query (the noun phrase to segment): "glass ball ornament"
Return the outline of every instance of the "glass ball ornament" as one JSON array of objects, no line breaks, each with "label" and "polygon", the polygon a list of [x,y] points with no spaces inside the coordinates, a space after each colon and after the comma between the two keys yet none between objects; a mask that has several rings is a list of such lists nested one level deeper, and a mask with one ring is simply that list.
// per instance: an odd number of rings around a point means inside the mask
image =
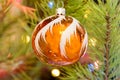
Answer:
[{"label": "glass ball ornament", "polygon": [[32,39],[32,46],[35,52],[35,53],[40,60],[41,61],[49,64],[61,66],[63,65],[67,65],[72,64],[78,61],[84,54],[87,48],[88,40],[88,38],[86,30],[80,25],[79,21],[74,18],[69,16],[65,16],[65,9],[63,8],[58,8],[56,14],[56,15],[51,16],[44,19],[36,26],[33,32]]}]

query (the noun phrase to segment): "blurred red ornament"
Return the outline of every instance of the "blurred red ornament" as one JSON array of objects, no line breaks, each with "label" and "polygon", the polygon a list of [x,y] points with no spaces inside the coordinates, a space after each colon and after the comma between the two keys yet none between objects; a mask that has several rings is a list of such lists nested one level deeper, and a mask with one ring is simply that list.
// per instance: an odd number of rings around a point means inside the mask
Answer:
[{"label": "blurred red ornament", "polygon": [[86,64],[93,63],[93,62],[88,54],[87,53],[80,58],[80,62],[82,65]]},{"label": "blurred red ornament", "polygon": [[65,65],[72,64],[78,61],[80,58],[85,52],[87,48],[88,39],[87,38],[87,32],[85,30],[75,18],[69,16],[65,16],[65,9],[63,8],[58,8],[57,10],[57,14],[53,16],[51,16],[41,21],[36,27],[33,33],[32,38],[32,46],[37,56],[41,61],[54,65]]},{"label": "blurred red ornament", "polygon": [[22,60],[20,61],[17,62],[17,64],[16,62],[12,68],[12,72],[15,73],[19,73],[26,70],[26,66],[24,61]]},{"label": "blurred red ornament", "polygon": [[6,69],[2,69],[1,67],[0,72],[0,79],[1,79],[8,76],[9,73],[8,72]]},{"label": "blurred red ornament", "polygon": [[15,8],[15,9],[13,9],[11,13],[15,13],[15,12],[16,7],[18,9],[25,13],[25,14],[33,16],[34,14],[35,9],[33,8],[32,8],[22,5],[22,0],[7,0],[7,5],[12,5],[12,8]]},{"label": "blurred red ornament", "polygon": [[[22,72],[22,71],[26,71],[27,70],[26,66],[28,65],[24,62],[26,61],[24,60],[28,57],[20,57],[14,60],[13,61],[9,60],[5,62],[1,62],[0,65],[0,78],[6,76],[4,77],[11,76],[11,74],[18,74]],[[24,58],[25,58],[25,59],[24,59]]]}]

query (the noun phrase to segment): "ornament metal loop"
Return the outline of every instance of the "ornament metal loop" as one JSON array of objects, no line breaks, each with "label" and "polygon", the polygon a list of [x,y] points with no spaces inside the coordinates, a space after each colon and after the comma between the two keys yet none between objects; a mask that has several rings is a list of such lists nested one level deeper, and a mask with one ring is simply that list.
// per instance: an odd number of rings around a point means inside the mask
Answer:
[{"label": "ornament metal loop", "polygon": [[60,0],[58,0],[57,7],[57,8],[62,7],[63,9],[64,6],[64,2]]}]

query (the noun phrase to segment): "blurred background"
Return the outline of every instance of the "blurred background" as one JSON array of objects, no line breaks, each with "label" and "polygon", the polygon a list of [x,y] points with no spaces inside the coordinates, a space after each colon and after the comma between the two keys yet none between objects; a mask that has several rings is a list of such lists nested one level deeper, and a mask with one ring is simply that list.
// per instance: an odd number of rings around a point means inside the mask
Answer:
[{"label": "blurred background", "polygon": [[58,80],[57,77],[58,76],[60,75],[59,69],[54,67],[47,66],[39,61],[34,54],[34,53],[31,46],[31,38],[32,32],[37,23],[44,18],[54,13],[55,6],[55,1],[51,0],[0,0],[0,80]]},{"label": "blurred background", "polygon": [[[61,72],[60,67],[51,66],[40,62],[36,57],[32,48],[31,41],[31,36],[33,31],[35,27],[40,21],[49,16],[55,14],[55,11],[58,6],[62,6],[62,4],[58,4],[61,0],[0,0],[0,80],[59,80],[58,78],[59,76],[66,77],[61,74]],[[89,39],[88,40],[89,42],[88,47],[89,45],[88,51],[89,55],[87,54],[82,58],[81,59],[79,63],[84,64],[87,66],[86,64],[93,63],[93,59],[94,59],[95,66],[94,63],[92,66],[93,72],[95,68],[97,71],[99,67],[98,64],[101,65],[100,61],[97,60],[100,59],[103,63],[106,57],[102,54],[98,54],[100,53],[104,53],[105,52],[104,47],[105,39],[104,41],[105,34],[107,29],[105,28],[107,23],[106,24],[104,12],[106,13],[108,11],[104,10],[106,9],[110,10],[111,16],[115,15],[116,16],[116,20],[112,19],[115,25],[113,26],[117,27],[119,23],[119,16],[117,19],[117,15],[120,13],[110,7],[115,5],[111,4],[113,3],[110,3],[111,6],[104,9],[104,7],[105,6],[98,6],[102,8],[98,8],[97,5],[99,4],[97,0],[93,0],[93,4],[86,5],[86,4],[88,0],[75,0],[73,4],[73,0],[63,0],[61,1],[64,1],[64,6],[66,9],[66,15],[69,15],[74,17],[80,21],[82,22],[80,23],[90,27],[86,27],[86,29],[89,35]],[[113,30],[112,37],[111,36],[112,41],[115,41],[110,45],[113,45],[111,49],[114,52],[109,56],[113,56],[111,60],[111,65],[114,67],[110,69],[110,75],[113,71],[117,72],[116,68],[120,66],[113,66],[113,64],[115,65],[119,64],[119,56],[114,55],[113,57],[114,53],[119,53],[119,46],[117,46],[119,41],[119,29],[114,27],[110,29]],[[79,80],[79,76],[83,75],[84,77],[87,74],[91,75],[91,71],[89,74],[85,70],[85,75],[84,74],[77,71],[75,73],[75,67],[65,69],[69,72],[66,71],[66,75],[71,78],[75,77],[75,79],[73,80],[76,80],[76,74]],[[102,4],[107,4],[106,0],[99,0],[103,2]],[[104,65],[105,67],[107,66],[103,64],[102,69],[104,73]],[[117,77],[113,75],[111,79],[111,80],[115,80],[112,78]],[[80,80],[88,80],[90,78],[84,79],[86,78],[82,79]],[[101,76],[97,75],[99,77],[104,76],[102,72]],[[87,68],[86,70],[90,69],[89,68],[89,64]],[[97,80],[101,80],[102,79],[96,78]],[[90,57],[93,57],[92,61]],[[120,68],[119,70],[118,68],[118,74],[119,72]],[[83,72],[81,70],[81,69],[79,71]],[[66,80],[70,80],[69,78]],[[110,1],[113,2],[112,0]],[[98,12],[100,11],[101,13]],[[73,72],[74,69],[74,74]]]}]

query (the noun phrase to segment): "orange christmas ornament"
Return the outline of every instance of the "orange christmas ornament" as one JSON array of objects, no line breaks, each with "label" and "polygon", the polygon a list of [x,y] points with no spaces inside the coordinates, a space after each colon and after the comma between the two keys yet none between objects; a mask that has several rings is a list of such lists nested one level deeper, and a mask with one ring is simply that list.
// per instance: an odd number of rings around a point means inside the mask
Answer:
[{"label": "orange christmas ornament", "polygon": [[65,9],[63,8],[58,8],[57,10],[57,14],[46,18],[43,20],[38,24],[33,32],[32,39],[32,46],[35,52],[35,53],[40,60],[49,64],[56,65],[65,65],[72,64],[78,61],[84,54],[87,48],[88,39],[86,30],[85,30],[75,18],[69,16],[65,16]]}]

